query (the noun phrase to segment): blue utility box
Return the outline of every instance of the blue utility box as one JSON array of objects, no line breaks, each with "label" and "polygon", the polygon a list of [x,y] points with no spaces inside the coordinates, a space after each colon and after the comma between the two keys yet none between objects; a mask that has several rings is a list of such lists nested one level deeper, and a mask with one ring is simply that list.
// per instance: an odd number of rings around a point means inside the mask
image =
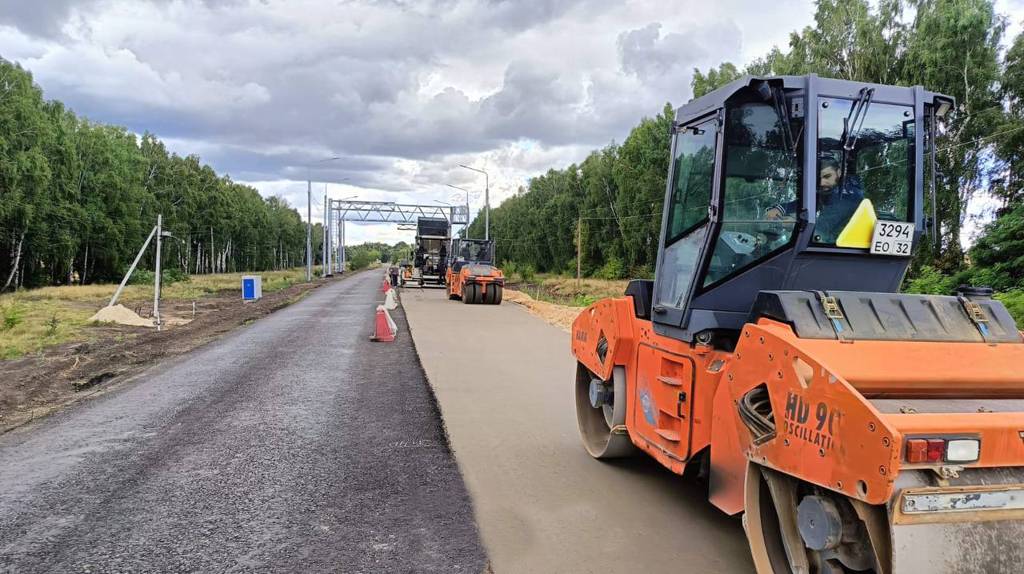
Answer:
[{"label": "blue utility box", "polygon": [[260,299],[262,296],[262,278],[259,276],[251,276],[247,275],[242,277],[242,296],[244,301],[254,301]]}]

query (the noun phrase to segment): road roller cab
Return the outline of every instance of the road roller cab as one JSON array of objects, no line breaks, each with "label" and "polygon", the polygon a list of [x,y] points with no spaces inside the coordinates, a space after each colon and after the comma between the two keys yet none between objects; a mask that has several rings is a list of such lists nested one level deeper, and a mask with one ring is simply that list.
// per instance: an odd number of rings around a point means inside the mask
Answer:
[{"label": "road roller cab", "polygon": [[625,297],[598,301],[580,313],[572,328],[572,348],[577,361],[576,410],[585,448],[596,458],[620,457],[641,450],[680,475],[691,466],[707,471],[710,502],[728,514],[742,513],[758,573],[1018,572],[1024,557],[1024,345],[1012,317],[986,290],[966,288],[948,296],[898,294],[914,247],[933,234],[924,215],[933,203],[934,139],[952,99],[917,87],[896,87],[811,77],[743,78],[682,106],[676,113],[655,280],[631,282]]},{"label": "road roller cab", "polygon": [[468,239],[457,238],[452,241],[452,258],[449,264],[446,283],[449,299],[459,299],[468,304],[475,303],[500,304],[503,298],[504,276],[501,270],[494,265],[494,240]]}]

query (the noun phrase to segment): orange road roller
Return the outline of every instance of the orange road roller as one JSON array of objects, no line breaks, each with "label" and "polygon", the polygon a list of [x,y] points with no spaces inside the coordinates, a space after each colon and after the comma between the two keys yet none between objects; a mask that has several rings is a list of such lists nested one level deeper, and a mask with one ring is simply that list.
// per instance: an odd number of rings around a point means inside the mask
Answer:
[{"label": "orange road roller", "polygon": [[448,299],[460,299],[467,304],[500,304],[503,298],[504,276],[501,270],[493,265],[494,255],[494,244],[492,240],[469,239],[452,239],[451,261],[448,267],[446,282]]},{"label": "orange road roller", "polygon": [[991,574],[1024,572],[1024,339],[1010,314],[987,288],[964,286],[948,296],[899,294],[915,246],[937,238],[929,213],[935,204],[935,139],[955,101],[922,88],[869,84],[809,76],[742,78],[676,110],[654,281],[631,281],[624,297],[601,300],[585,309],[572,324],[572,350],[577,362],[575,392],[578,423],[586,451],[599,460],[645,453],[678,475],[690,468],[707,477],[710,503],[729,515],[741,514],[757,573]]}]

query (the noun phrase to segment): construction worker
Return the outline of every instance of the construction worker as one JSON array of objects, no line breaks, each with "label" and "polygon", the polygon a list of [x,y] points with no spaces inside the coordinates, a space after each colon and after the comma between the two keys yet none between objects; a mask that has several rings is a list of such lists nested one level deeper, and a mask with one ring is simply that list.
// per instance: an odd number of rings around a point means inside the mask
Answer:
[{"label": "construction worker", "polygon": [[442,243],[439,250],[439,261],[437,266],[438,270],[438,275],[443,277],[446,273],[447,261],[447,246],[443,243]]},{"label": "construction worker", "polygon": [[[822,156],[819,160],[819,182],[817,194],[817,217],[814,240],[819,243],[834,243],[865,196],[860,179],[853,175],[844,178],[840,163],[830,156]],[[774,220],[794,220],[799,207],[796,200],[769,208],[766,212],[766,218]]]},{"label": "construction worker", "polygon": [[390,279],[392,287],[397,287],[398,285],[399,267],[393,264],[389,268]]}]

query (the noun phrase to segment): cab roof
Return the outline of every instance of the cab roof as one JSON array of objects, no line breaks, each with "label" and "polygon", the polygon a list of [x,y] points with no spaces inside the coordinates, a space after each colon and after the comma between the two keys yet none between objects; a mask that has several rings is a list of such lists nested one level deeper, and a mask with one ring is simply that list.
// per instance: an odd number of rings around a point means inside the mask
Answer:
[{"label": "cab roof", "polygon": [[896,104],[913,105],[917,100],[924,104],[933,104],[938,99],[954,104],[955,98],[926,90],[920,86],[907,87],[818,77],[815,73],[802,76],[744,76],[685,104],[676,110],[675,121],[677,125],[686,123],[721,108],[727,100],[745,89],[766,81],[774,85],[780,85],[787,90],[804,90],[820,96],[851,98],[857,97],[861,89],[866,87],[875,89],[873,101]]}]

